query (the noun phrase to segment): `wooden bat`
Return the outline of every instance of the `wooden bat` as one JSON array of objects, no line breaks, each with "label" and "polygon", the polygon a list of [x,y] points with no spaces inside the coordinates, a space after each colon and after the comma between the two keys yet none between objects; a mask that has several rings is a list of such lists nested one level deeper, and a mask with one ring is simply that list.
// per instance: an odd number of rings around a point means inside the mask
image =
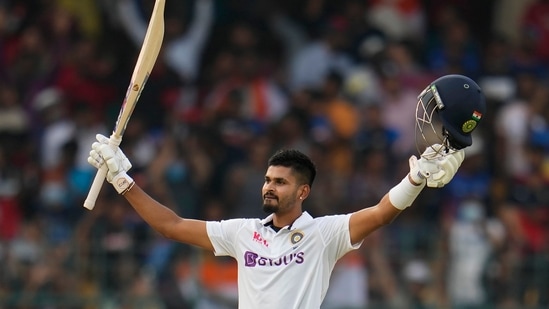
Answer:
[{"label": "wooden bat", "polygon": [[[161,47],[164,34],[164,14],[165,0],[156,0],[142,46],[122,105],[113,131],[109,139],[109,143],[115,146],[119,146],[131,115],[156,61]],[[107,172],[106,166],[98,170],[89,191],[83,206],[91,211],[94,208],[96,200],[99,194]]]}]

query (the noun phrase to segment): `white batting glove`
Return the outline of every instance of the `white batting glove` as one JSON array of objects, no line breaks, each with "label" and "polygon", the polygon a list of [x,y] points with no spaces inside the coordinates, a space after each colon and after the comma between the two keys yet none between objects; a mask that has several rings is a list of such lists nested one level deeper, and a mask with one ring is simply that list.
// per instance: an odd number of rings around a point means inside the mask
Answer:
[{"label": "white batting glove", "polygon": [[98,133],[96,136],[97,142],[92,143],[92,149],[89,154],[88,161],[91,165],[98,169],[104,168],[108,169],[106,176],[107,181],[113,185],[113,186],[119,194],[125,194],[135,184],[134,180],[126,173],[132,166],[130,162],[121,149],[117,146],[109,143],[109,138]]},{"label": "white batting glove", "polygon": [[437,188],[443,187],[453,179],[465,157],[464,150],[451,150],[446,151],[443,146],[439,144],[435,144],[434,146],[428,147],[419,160],[413,156],[410,160],[410,175],[413,181],[416,182],[421,183],[422,179],[426,179],[428,187]]},{"label": "white batting glove", "polygon": [[419,159],[415,156],[411,156],[409,159],[410,174],[409,174],[413,182],[418,185],[425,184],[426,180],[434,173],[439,172],[439,166],[434,162],[427,160],[422,157]]},{"label": "white batting glove", "polygon": [[[444,186],[450,182],[454,177],[465,158],[465,153],[463,149],[459,150],[452,150],[450,149],[447,153],[443,153],[442,156],[436,156],[434,160],[435,160],[439,168],[438,172],[432,174],[427,180],[427,186],[435,188],[440,188]],[[434,145],[440,147],[444,147],[441,145]]]}]

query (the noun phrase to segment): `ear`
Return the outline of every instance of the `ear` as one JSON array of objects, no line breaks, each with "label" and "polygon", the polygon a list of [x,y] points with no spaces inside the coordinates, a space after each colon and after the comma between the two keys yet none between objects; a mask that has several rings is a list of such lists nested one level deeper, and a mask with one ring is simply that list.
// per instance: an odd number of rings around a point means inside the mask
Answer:
[{"label": "ear", "polygon": [[309,185],[305,184],[306,185],[302,185],[300,189],[298,191],[298,198],[301,200],[305,200],[308,196],[310,192],[310,188],[311,189]]}]

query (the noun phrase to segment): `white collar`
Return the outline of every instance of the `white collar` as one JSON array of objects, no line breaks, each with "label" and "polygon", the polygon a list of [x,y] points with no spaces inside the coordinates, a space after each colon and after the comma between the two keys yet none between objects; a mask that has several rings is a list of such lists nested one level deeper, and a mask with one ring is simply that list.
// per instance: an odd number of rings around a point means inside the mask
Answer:
[{"label": "white collar", "polygon": [[[296,229],[298,227],[302,226],[306,223],[311,221],[313,218],[307,211],[303,211],[305,212],[302,212],[301,216],[296,219],[292,224],[283,227],[280,229],[285,229],[292,230]],[[269,225],[273,220],[274,214],[271,214],[265,218],[260,222],[265,226]]]}]

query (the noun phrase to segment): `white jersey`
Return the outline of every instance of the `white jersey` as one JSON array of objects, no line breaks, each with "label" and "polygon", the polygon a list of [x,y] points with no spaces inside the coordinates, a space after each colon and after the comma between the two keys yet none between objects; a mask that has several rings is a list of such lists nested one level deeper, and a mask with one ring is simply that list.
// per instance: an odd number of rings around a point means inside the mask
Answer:
[{"label": "white jersey", "polygon": [[349,251],[359,248],[360,244],[350,244],[349,223],[350,215],[337,215],[314,218],[305,212],[291,225],[283,228],[277,232],[270,227],[272,215],[263,220],[257,219],[234,219],[207,223],[207,231],[217,256],[233,256],[238,262],[238,285],[239,309],[278,309],[282,308],[295,309],[300,308],[309,309],[320,308],[328,288],[330,276],[336,262]]}]

